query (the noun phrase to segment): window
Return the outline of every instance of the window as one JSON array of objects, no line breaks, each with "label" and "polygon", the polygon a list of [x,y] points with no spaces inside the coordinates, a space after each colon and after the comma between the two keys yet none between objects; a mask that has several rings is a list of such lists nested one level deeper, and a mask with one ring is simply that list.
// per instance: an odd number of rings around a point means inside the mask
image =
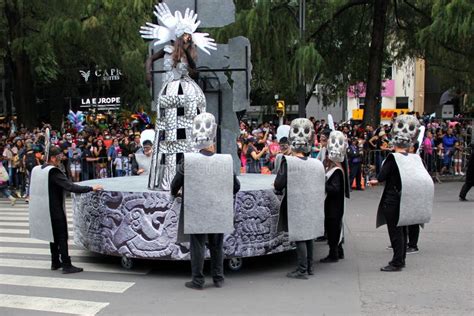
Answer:
[{"label": "window", "polygon": [[408,109],[408,105],[409,99],[408,97],[396,97],[396,109]]}]

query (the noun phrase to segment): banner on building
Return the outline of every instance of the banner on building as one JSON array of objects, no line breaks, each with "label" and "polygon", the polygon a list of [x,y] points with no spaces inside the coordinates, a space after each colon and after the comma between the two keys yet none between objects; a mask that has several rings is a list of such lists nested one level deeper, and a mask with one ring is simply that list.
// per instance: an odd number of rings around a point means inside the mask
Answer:
[{"label": "banner on building", "polygon": [[[382,108],[380,112],[380,119],[383,120],[391,120],[395,112],[397,115],[406,114],[411,111],[408,109],[392,109]],[[363,120],[364,113],[364,109],[353,109],[352,112],[352,119],[355,120]]]}]

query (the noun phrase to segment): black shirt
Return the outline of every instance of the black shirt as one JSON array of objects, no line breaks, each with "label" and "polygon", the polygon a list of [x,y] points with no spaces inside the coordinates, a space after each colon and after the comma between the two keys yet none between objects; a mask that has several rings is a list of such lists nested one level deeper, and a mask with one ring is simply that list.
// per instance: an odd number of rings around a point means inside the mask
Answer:
[{"label": "black shirt", "polygon": [[[86,193],[92,191],[92,187],[88,186],[84,186],[76,185],[66,177],[66,175],[57,168],[53,168],[49,173],[49,192],[50,208],[51,216],[53,219],[58,217],[62,218],[64,216],[64,191],[67,191],[75,193]],[[48,166],[47,163],[41,167],[44,168]]]},{"label": "black shirt", "polygon": [[384,190],[382,197],[382,202],[388,204],[394,205],[394,204],[398,205],[400,203],[401,191],[402,186],[401,181],[399,170],[394,157],[391,153],[386,159],[383,164],[377,179],[380,182],[386,182]]},{"label": "black shirt", "polygon": [[330,218],[342,218],[344,211],[344,174],[341,169],[336,169],[332,174],[326,182],[325,187],[326,196],[325,201],[325,217]]}]

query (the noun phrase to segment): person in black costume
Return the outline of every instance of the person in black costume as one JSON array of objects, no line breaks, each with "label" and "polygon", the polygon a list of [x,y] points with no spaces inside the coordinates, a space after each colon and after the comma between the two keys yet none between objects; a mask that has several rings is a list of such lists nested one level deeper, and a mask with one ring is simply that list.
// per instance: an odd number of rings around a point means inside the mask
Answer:
[{"label": "person in black costume", "polygon": [[[314,275],[313,262],[313,255],[314,239],[322,232],[323,220],[323,205],[322,201],[324,193],[321,187],[324,183],[324,169],[322,163],[315,159],[309,158],[315,135],[313,125],[307,118],[299,118],[292,121],[289,136],[292,151],[290,155],[281,157],[281,162],[274,183],[274,187],[277,192],[285,192],[280,208],[278,230],[288,232],[290,240],[295,242],[297,255],[297,266],[295,270],[286,274],[288,278],[307,279],[306,274]],[[302,201],[312,201],[310,205],[298,202]]]},{"label": "person in black costume", "polygon": [[325,208],[325,229],[328,239],[329,251],[329,255],[319,261],[325,263],[336,262],[340,259],[344,259],[344,254],[341,235],[343,227],[344,203],[345,197],[349,198],[350,185],[348,180],[345,156],[348,147],[345,135],[339,131],[332,131],[329,137],[328,146],[328,152],[324,162],[326,173],[326,182],[325,186],[326,196],[324,208]]},{"label": "person in black costume", "polygon": [[[223,259],[224,261],[223,244],[223,240],[224,234],[220,233],[205,233],[201,234],[190,234],[190,250],[192,277],[192,281],[186,282],[185,286],[192,289],[200,290],[204,288],[205,278],[203,273],[206,245],[207,240],[211,258],[211,272],[214,285],[219,288],[223,286],[224,278]],[[170,187],[171,191],[171,195],[177,197],[182,188],[183,200],[181,204],[181,212],[180,221],[184,222],[184,199],[186,199],[186,194],[183,187],[185,182],[185,178],[184,157],[177,166],[176,174],[173,179]],[[207,141],[204,141],[199,144],[194,144],[195,149],[200,149],[200,154],[207,156],[213,156],[216,152],[214,140],[215,140],[215,128],[211,135],[207,135]],[[200,117],[212,116],[212,124],[209,120],[209,126],[215,125],[215,120],[213,116],[207,113],[199,114],[194,120],[193,127],[193,140],[197,139],[195,136],[197,122]],[[234,172],[233,179],[233,194],[235,195],[240,189],[240,183]]]},{"label": "person in black costume", "polygon": [[474,184],[474,146],[471,146],[471,153],[470,158],[468,164],[465,181],[465,183],[462,188],[459,194],[459,200],[462,201],[467,201],[466,196],[469,191]]},{"label": "person in black costume", "polygon": [[353,138],[352,142],[347,151],[349,165],[350,175],[349,184],[351,187],[355,178],[356,182],[356,190],[363,190],[361,187],[361,170],[362,158],[362,154],[359,149],[358,140],[357,138]]},{"label": "person in black costume", "polygon": [[[407,246],[407,236],[408,232],[406,226],[396,226],[399,220],[401,189],[401,180],[399,170],[397,164],[394,159],[390,154],[384,162],[380,172],[377,177],[377,179],[373,179],[368,182],[372,185],[376,185],[380,182],[385,182],[385,186],[379,208],[386,221],[391,244],[393,251],[393,257],[389,264],[381,269],[381,271],[388,272],[400,271],[405,267],[405,263]],[[395,146],[395,152],[407,155],[407,148],[403,148]]]},{"label": "person in black costume", "polygon": [[338,167],[332,174],[329,179],[327,179],[325,187],[326,192],[325,207],[325,229],[327,236],[329,248],[329,255],[319,261],[323,263],[336,262],[340,259],[344,259],[344,254],[342,244],[340,240],[342,225],[342,220],[344,213],[344,200],[345,196],[344,187],[344,175],[341,164],[333,162],[328,159],[325,162],[327,165],[326,169],[328,170],[337,166]]},{"label": "person in black costume", "polygon": [[[314,275],[313,262],[313,240],[308,240],[304,241],[296,241],[297,263],[297,267],[296,271],[287,274],[288,277],[306,279],[305,274]],[[283,192],[287,187],[287,179],[288,171],[286,159],[283,157],[274,183],[274,187],[277,192]],[[284,194],[280,210],[281,219],[279,221],[280,229],[278,230],[288,231],[288,224],[287,195]],[[303,160],[307,160],[309,158],[302,153],[294,153],[293,155]]]},{"label": "person in black costume", "polygon": [[48,182],[49,188],[50,213],[54,239],[54,243],[50,243],[51,257],[51,270],[56,270],[62,267],[62,274],[82,272],[84,269],[73,266],[68,251],[68,235],[66,213],[64,207],[64,191],[76,193],[86,193],[86,192],[102,190],[102,185],[86,186],[75,185],[58,167],[61,163],[61,152],[59,148],[55,147],[51,147],[49,151],[49,156],[48,163],[43,165],[42,168],[46,168],[49,164],[57,168],[50,169]]}]

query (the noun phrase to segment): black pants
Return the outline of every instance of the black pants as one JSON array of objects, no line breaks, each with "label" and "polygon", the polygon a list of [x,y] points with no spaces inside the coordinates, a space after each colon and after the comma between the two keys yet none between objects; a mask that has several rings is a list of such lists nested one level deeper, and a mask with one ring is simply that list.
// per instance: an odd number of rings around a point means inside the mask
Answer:
[{"label": "black pants", "polygon": [[361,163],[353,163],[355,164],[350,164],[350,178],[349,185],[351,188],[354,180],[355,178],[356,180],[356,187],[359,191],[361,188]]},{"label": "black pants", "polygon": [[339,248],[342,248],[342,245],[340,245],[340,241],[342,225],[342,216],[338,217],[325,217],[325,230],[327,235],[329,248],[329,256],[334,259],[339,259]]},{"label": "black pants", "polygon": [[53,264],[57,264],[61,263],[65,266],[71,265],[71,260],[68,251],[68,243],[67,239],[62,238],[60,239],[55,238],[55,242],[54,243],[50,243],[51,259],[51,260]]},{"label": "black pants", "polygon": [[393,257],[389,264],[393,266],[400,267],[405,266],[406,251],[407,243],[407,227],[405,226],[398,227],[397,225],[399,217],[399,205],[383,205],[383,214],[385,217],[387,224],[388,231],[393,252]]},{"label": "black pants", "polygon": [[50,243],[51,258],[53,264],[61,263],[65,266],[71,265],[71,259],[68,252],[68,238],[67,223],[66,218],[61,216],[60,218],[52,218],[52,226],[54,239],[54,243]]},{"label": "black pants", "polygon": [[220,281],[224,279],[223,266],[224,255],[223,252],[223,234],[192,234],[190,237],[190,250],[192,274],[192,282],[199,286],[204,286],[205,280],[203,272],[206,246],[206,241],[207,239],[211,257],[211,274],[214,281]]},{"label": "black pants", "polygon": [[310,271],[313,267],[313,240],[307,240],[305,241],[296,241],[297,262],[298,266],[297,269],[302,273],[306,273],[310,268]]},{"label": "black pants", "polygon": [[473,182],[467,181],[466,181],[462,188],[460,192],[459,197],[465,199],[467,194],[471,188],[474,184]]},{"label": "black pants", "polygon": [[417,248],[418,248],[417,244],[418,244],[419,235],[420,231],[420,225],[418,224],[414,225],[411,225],[407,227],[408,235],[408,239],[407,243],[408,247]]}]

